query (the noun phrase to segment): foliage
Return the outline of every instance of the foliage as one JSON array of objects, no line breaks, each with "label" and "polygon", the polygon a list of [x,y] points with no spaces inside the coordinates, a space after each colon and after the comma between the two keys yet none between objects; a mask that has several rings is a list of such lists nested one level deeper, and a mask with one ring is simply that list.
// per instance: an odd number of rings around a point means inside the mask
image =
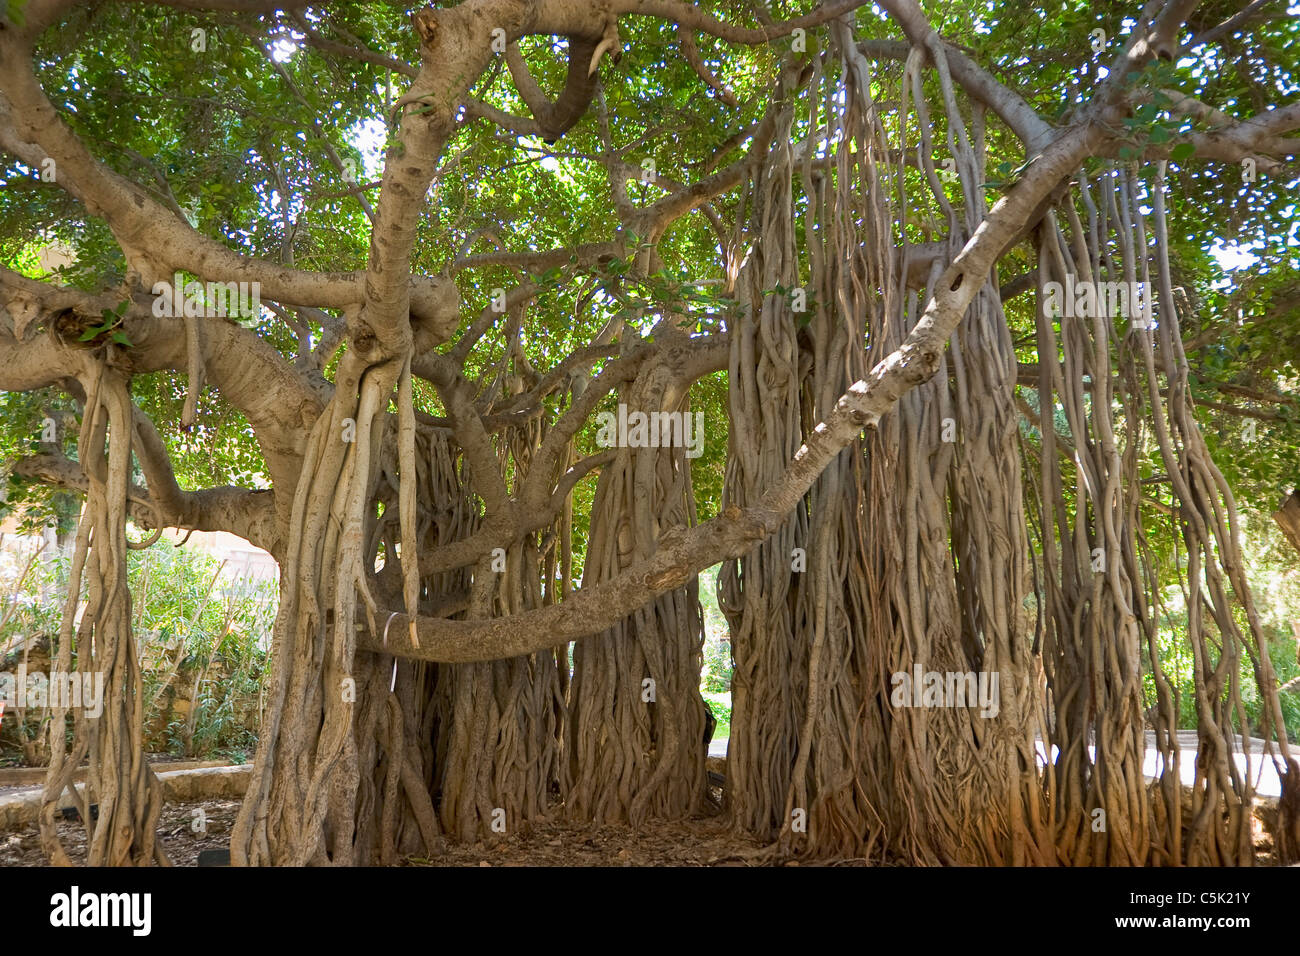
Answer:
[{"label": "foliage", "polygon": [[[178,548],[164,538],[147,550],[129,553],[129,578],[134,598],[135,632],[144,668],[144,700],[150,704],[145,725],[154,729],[149,742],[151,749],[204,758],[223,756],[242,762],[250,756],[256,742],[257,710],[268,661],[269,639],[276,601],[275,582],[246,578],[218,579],[222,564],[203,552]],[[0,648],[6,649],[3,668],[12,671],[22,658],[15,649],[22,638],[31,637],[34,657],[30,670],[49,670],[46,655],[59,630],[68,571],[68,553],[53,547],[39,551],[29,541],[10,538],[0,550]],[[4,745],[15,746],[22,740],[34,740],[42,717],[30,715],[25,728],[15,728],[12,711],[4,719]],[[156,722],[170,714],[176,697],[193,694],[197,683],[194,718],[174,714],[164,726]]]},{"label": "foliage", "polygon": [[[868,244],[844,238],[866,221],[812,215],[819,189],[844,189],[850,154],[864,157],[867,138],[820,135],[822,105],[798,106],[778,145],[806,143],[811,147],[789,182],[792,208],[780,210],[789,234],[759,237],[789,247],[788,274],[742,304],[733,289],[742,261],[760,262],[763,250],[731,248],[764,185],[749,178],[762,156],[737,175],[745,184],[710,195],[707,207],[681,215],[650,238],[616,207],[623,195],[641,209],[739,159],[772,113],[773,89],[786,89],[782,65],[808,67],[803,77],[857,74],[844,47],[839,61],[818,62],[834,28],[826,24],[809,29],[808,48],[799,58],[786,40],[751,45],[726,43],[689,27],[681,35],[659,16],[625,16],[617,23],[623,54],[601,63],[597,91],[581,119],[558,141],[540,139],[456,112],[438,127],[438,167],[412,230],[411,272],[454,281],[462,302],[458,332],[464,332],[498,290],[535,283],[537,291],[508,321],[496,321],[465,355],[452,357],[467,400],[488,412],[610,329],[608,356],[581,368],[593,376],[658,337],[702,346],[706,335],[733,334],[761,295],[786,298],[787,283],[827,274],[826,236],[834,234],[837,262],[847,262]],[[397,142],[388,123],[407,84],[403,66],[425,57],[403,4],[349,2],[265,13],[190,10],[187,4],[70,4],[60,25],[35,40],[35,78],[70,131],[111,171],[187,221],[200,233],[243,255],[316,273],[375,267],[391,237],[372,233],[366,203],[379,196],[366,181],[381,175],[380,152]],[[1284,680],[1298,671],[1290,645],[1300,607],[1280,538],[1266,517],[1300,472],[1300,408],[1294,355],[1300,346],[1295,168],[1270,163],[1271,173],[1247,181],[1233,164],[1199,154],[1187,137],[1209,125],[1187,96],[1227,111],[1237,120],[1293,99],[1297,87],[1295,22],[1266,15],[1212,43],[1187,45],[1174,62],[1158,62],[1114,79],[1124,87],[1113,113],[1089,115],[1108,152],[1099,152],[1066,184],[1076,200],[1102,165],[1141,166],[1168,157],[1170,219],[1178,234],[1159,243],[1169,259],[1195,411],[1215,466],[1235,493],[1252,538],[1246,550],[1278,677]],[[129,578],[137,597],[133,620],[145,650],[145,695],[171,749],[193,753],[244,753],[252,744],[248,702],[260,698],[271,624],[271,591],[260,586],[238,593],[217,584],[217,568],[188,553],[161,544],[129,558]],[[940,86],[942,56],[916,59],[917,99],[929,105],[915,110],[934,157],[910,156],[917,139],[906,105],[908,74],[902,57],[871,53],[870,112],[879,117],[883,164],[906,159],[891,182],[885,242],[965,242],[957,209],[965,213],[967,233],[986,215],[983,204],[1035,186],[1037,156],[978,95],[961,106]],[[1042,118],[1064,128],[1094,96],[1133,24],[1131,2],[1067,0],[1044,7],[962,0],[927,4],[921,14]],[[119,296],[135,280],[117,240],[101,215],[108,205],[84,196],[80,202],[17,159],[5,158],[0,177],[0,263],[21,274],[96,292],[112,291],[94,322],[74,337],[110,356],[140,350],[125,332],[127,302]],[[207,387],[197,396],[197,419],[180,422],[191,384],[176,361],[129,366],[130,399],[158,430],[181,489],[270,487],[271,459],[298,458],[298,425],[309,430],[318,409],[311,399],[274,406],[289,409],[289,435],[253,434],[261,401],[233,398],[237,389]],[[370,362],[358,336],[358,312],[346,316],[350,335],[337,349],[313,351],[336,317],[289,298],[251,323],[261,342],[284,357],[283,370],[301,392],[322,399],[338,379],[338,408],[351,396],[343,365]],[[775,442],[756,407],[738,415],[752,433],[733,433],[727,382],[736,368],[704,375],[690,385],[689,405],[706,419],[704,454],[692,462],[687,523],[717,515],[730,451],[770,444],[783,468],[794,447]],[[75,455],[87,387],[0,395],[0,459],[7,465],[33,455]],[[1122,408],[1109,418],[1137,437],[1123,449],[1140,476],[1142,556],[1150,558],[1158,581],[1176,580],[1186,536],[1173,515],[1175,492],[1159,444]],[[1013,345],[985,364],[954,346],[946,373],[960,395],[967,375],[1005,373],[1009,435],[1013,383],[1033,380],[1033,368],[1062,358],[1038,353],[1043,340],[1035,298],[1022,292],[999,304],[996,325],[1000,335],[1003,310]],[[1045,525],[1050,509],[1082,519],[1089,437],[1066,434],[1077,419],[1057,404],[1054,419],[1075,454],[1032,463],[1038,404],[1055,401],[1032,386],[1014,385],[1028,412],[1019,432],[1032,505],[1033,475],[1054,468],[1066,486],[1027,520]],[[38,533],[48,525],[65,544],[80,506],[79,494],[54,490],[13,470],[6,482],[3,515]],[[705,621],[701,685],[723,726],[730,720],[732,645],[724,637],[715,568],[699,576]],[[837,311],[848,334],[823,341],[811,311],[794,320],[794,335],[781,359],[801,378],[844,341],[861,357],[861,312],[823,297],[818,321]],[[330,590],[320,583],[337,570],[347,589],[361,563],[327,562],[288,589],[283,622],[304,630],[285,644],[309,669],[325,657],[309,643],[325,639],[326,627],[298,607],[298,595],[315,592],[318,608]],[[16,588],[5,627],[50,635],[61,611],[57,585],[65,558],[39,564],[39,574]],[[1177,589],[1160,594],[1164,602],[1158,653],[1183,703],[1183,725],[1193,726],[1188,621]],[[463,92],[484,110],[527,118],[531,110],[517,89],[520,71],[499,59],[444,106],[451,113]],[[953,518],[953,559],[942,574],[969,575],[981,560],[970,544],[984,525],[960,528],[955,511],[975,498],[960,473],[949,488],[934,487],[944,519]],[[525,35],[517,47],[541,90],[559,90],[568,82],[563,40]],[[572,523],[564,525],[576,580],[584,579],[598,471],[593,469],[573,490]],[[561,266],[463,265],[463,258],[500,252],[527,254],[617,241],[619,254],[568,258]],[[846,17],[866,43],[906,48],[898,17],[866,4]],[[303,500],[326,503],[295,509],[295,530],[313,507],[361,509],[361,496],[332,495],[328,468],[304,466]],[[882,523],[856,508],[843,524],[854,561],[879,550]],[[997,263],[998,280],[1018,284],[1038,267],[1024,233]],[[433,430],[430,418],[447,412],[428,382],[415,382],[413,408],[402,398],[404,429],[414,420]],[[923,166],[951,151],[980,179],[931,187]],[[302,732],[284,738],[299,748],[321,725],[317,696],[273,704],[300,713]],[[572,380],[527,411],[530,422],[555,421],[580,390]],[[716,0],[703,6],[728,24],[751,23],[757,10],[750,0]],[[1186,24],[1193,38],[1231,15],[1230,4],[1202,4]],[[1246,724],[1258,727],[1258,695],[1249,661],[1239,661]],[[517,484],[521,457],[510,461],[501,436],[515,426],[489,428],[507,486]],[[983,627],[974,615],[955,625],[966,645],[993,641],[999,628]],[[780,0],[758,18],[793,17],[818,7],[818,0]],[[575,458],[598,452],[592,418],[574,436]],[[684,53],[686,33],[717,81],[703,83]],[[459,532],[490,515],[485,503],[469,494]],[[408,460],[375,464],[391,486],[398,472],[409,490]],[[784,370],[775,362],[760,369],[755,392],[771,387]],[[1283,697],[1287,728],[1300,733],[1300,702]],[[852,98],[838,88],[825,99],[826,116]],[[1098,344],[1099,366],[1132,370]],[[612,409],[631,382],[604,396],[595,411]],[[1078,379],[1070,381],[1079,405],[1097,411]],[[1223,266],[1225,248],[1245,254],[1245,266]],[[879,662],[872,659],[852,692],[865,690]],[[629,553],[621,528],[604,553]],[[390,197],[401,151],[387,153]],[[796,423],[788,438],[809,435],[817,420]],[[884,334],[874,325],[868,343],[874,361]],[[785,667],[793,646],[781,644],[771,658]],[[21,1],[5,8],[12,24],[21,26]],[[276,784],[278,801],[307,789]],[[974,461],[970,445],[954,450],[960,465]],[[428,725],[408,713],[404,733]],[[895,427],[901,416],[892,411],[877,436]],[[121,456],[132,483],[141,483],[128,456]],[[282,524],[291,502],[277,489]],[[696,664],[696,634],[682,658]],[[524,740],[501,722],[502,741]],[[344,714],[332,696],[327,707],[331,720]],[[355,57],[330,53],[330,46],[354,47]],[[488,699],[461,687],[457,700]],[[1036,578],[1037,598],[1056,584]],[[633,523],[635,534],[651,534],[649,521]],[[194,31],[208,38],[201,50],[191,46]],[[880,635],[858,627],[866,647]],[[846,720],[860,720],[868,708],[851,708]],[[279,759],[275,774],[301,768]],[[403,123],[439,107],[423,105]],[[350,598],[333,606],[350,617]],[[806,407],[825,414],[823,397]],[[361,806],[379,805],[362,789]],[[368,376],[366,388],[378,388],[380,376]]]},{"label": "foliage", "polygon": [[730,691],[733,664],[726,622],[718,606],[717,577],[720,566],[714,566],[701,573],[699,581],[700,602],[704,610],[704,622],[705,638],[700,688],[702,692],[725,693]]},{"label": "foliage", "polygon": [[703,694],[706,703],[717,722],[713,734],[712,740],[722,740],[729,737],[732,711],[730,691],[726,692],[708,692]]},{"label": "foliage", "polygon": [[276,600],[275,582],[248,578],[222,579],[222,563],[202,553],[189,552],[161,541],[134,561],[130,573],[133,592],[142,597],[137,603],[137,632],[146,642],[145,700],[157,700],[157,713],[165,715],[177,694],[189,697],[190,714],[172,716],[166,727],[169,750],[189,756],[221,755],[243,757],[255,747],[258,702],[266,672]]}]

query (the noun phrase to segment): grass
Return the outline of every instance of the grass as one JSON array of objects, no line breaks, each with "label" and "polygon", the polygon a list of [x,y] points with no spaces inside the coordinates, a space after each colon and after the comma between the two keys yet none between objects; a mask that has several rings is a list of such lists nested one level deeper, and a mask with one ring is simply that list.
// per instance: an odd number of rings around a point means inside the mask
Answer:
[{"label": "grass", "polygon": [[714,731],[712,739],[716,741],[729,738],[731,709],[731,692],[717,692],[701,691],[702,695],[706,701],[717,722]]}]

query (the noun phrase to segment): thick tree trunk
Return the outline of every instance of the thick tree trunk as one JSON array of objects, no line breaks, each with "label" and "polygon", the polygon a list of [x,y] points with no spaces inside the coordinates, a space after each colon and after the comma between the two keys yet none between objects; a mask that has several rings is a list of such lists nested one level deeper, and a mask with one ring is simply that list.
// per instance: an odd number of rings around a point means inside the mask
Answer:
[{"label": "thick tree trunk", "polygon": [[[102,685],[102,713],[89,717],[85,700],[74,716],[75,737],[71,755],[65,752],[67,705],[61,696],[49,725],[51,752],[41,815],[42,843],[52,863],[66,865],[70,862],[57,834],[54,816],[56,805],[84,757],[88,757],[85,798],[77,799],[88,838],[86,866],[146,865],[169,862],[154,833],[162,806],[161,787],[145,757],[143,739],[144,709],[142,678],[131,627],[131,598],[127,578],[126,515],[132,448],[132,410],[128,377],[112,365],[113,349],[108,356],[82,351],[82,383],[87,397],[78,450],[89,484],[88,499],[78,529],[58,649],[56,674],[69,675],[89,691],[88,680]],[[83,576],[88,586],[86,606],[73,635]],[[97,820],[89,812],[90,803],[98,803]]]},{"label": "thick tree trunk", "polygon": [[[570,784],[564,797],[569,818],[602,823],[681,819],[700,810],[706,798],[704,704],[699,692],[704,627],[695,577],[687,585],[656,598],[648,606],[606,632],[575,643],[573,679],[569,691],[568,756]],[[621,447],[597,484],[583,578],[584,587],[608,579],[654,552],[662,535],[696,523],[689,462],[682,447]],[[685,354],[670,350],[663,363],[648,367],[620,398],[631,411],[691,414],[686,394],[672,384],[674,360]]]},{"label": "thick tree trunk", "polygon": [[1293,491],[1273,515],[1274,519],[1294,549],[1300,552],[1300,491]]}]

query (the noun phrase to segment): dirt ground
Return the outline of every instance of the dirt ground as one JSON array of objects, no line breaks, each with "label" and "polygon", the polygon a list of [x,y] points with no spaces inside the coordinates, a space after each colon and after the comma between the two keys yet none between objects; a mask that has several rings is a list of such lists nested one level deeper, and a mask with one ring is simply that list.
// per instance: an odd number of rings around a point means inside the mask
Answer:
[{"label": "dirt ground", "polygon": [[[723,831],[716,818],[683,823],[648,825],[634,831],[626,827],[594,827],[560,822],[533,824],[527,833],[505,836],[490,844],[448,845],[445,854],[434,859],[413,858],[404,862],[407,866],[519,866],[734,866],[759,865],[746,857],[759,849],[758,844],[742,840]],[[176,866],[195,866],[200,849],[228,848],[230,832],[240,801],[211,801],[167,805],[158,832]],[[0,834],[0,867],[45,865],[36,823],[19,831]],[[77,821],[60,821],[58,830],[73,862],[84,862],[86,843],[85,828]],[[191,826],[199,809],[205,814],[206,833],[196,833]]]},{"label": "dirt ground", "polygon": [[[443,854],[431,859],[410,858],[402,865],[470,867],[634,867],[677,866],[698,867],[783,865],[790,866],[867,866],[867,861],[859,859],[826,860],[811,862],[775,861],[765,857],[759,843],[746,840],[726,831],[718,817],[672,823],[648,824],[636,830],[623,826],[596,827],[559,821],[534,823],[522,832],[475,844],[448,844]],[[175,866],[196,866],[200,849],[225,849],[241,801],[224,800],[170,804],[163,809],[159,835]],[[47,865],[40,846],[38,826],[33,823],[19,831],[0,833],[0,867]],[[59,821],[59,833],[74,863],[85,861],[86,829],[77,821]],[[1278,866],[1270,840],[1256,827],[1257,865]],[[200,810],[204,827],[195,829]]]},{"label": "dirt ground", "polygon": [[[164,807],[158,828],[159,836],[176,866],[195,866],[199,851],[205,849],[223,849],[229,846],[229,833],[240,805],[240,800],[169,804]],[[33,823],[20,830],[0,833],[0,866],[43,866],[47,863],[41,849],[38,824]],[[86,828],[79,821],[60,820],[57,831],[73,863],[84,863],[87,840]],[[198,832],[193,825],[200,820],[204,824]],[[197,813],[202,810],[202,819]]]},{"label": "dirt ground", "polygon": [[[717,816],[682,822],[646,825],[636,830],[623,826],[596,827],[559,821],[532,823],[518,833],[475,844],[447,844],[443,853],[432,859],[412,858],[402,861],[408,866],[516,867],[531,866],[587,867],[680,866],[763,866],[760,844],[737,837],[725,830]],[[177,803],[165,805],[159,828],[160,838],[176,866],[196,866],[200,849],[226,849],[240,800]],[[33,823],[16,832],[0,832],[0,867],[47,865],[40,844],[38,824]],[[85,829],[79,821],[59,821],[59,833],[74,863],[84,862],[87,841]],[[193,828],[199,810],[203,815],[203,833]],[[865,861],[833,861],[833,865],[865,865]],[[721,791],[713,789],[714,802],[720,801]]]},{"label": "dirt ground", "polygon": [[530,866],[560,867],[729,866],[762,865],[749,857],[760,849],[760,845],[725,832],[717,820],[694,820],[681,823],[646,825],[636,830],[623,826],[594,827],[562,822],[533,824],[528,833],[503,837],[496,843],[450,844],[443,856],[430,860],[409,859],[408,865],[439,866],[513,867]]}]

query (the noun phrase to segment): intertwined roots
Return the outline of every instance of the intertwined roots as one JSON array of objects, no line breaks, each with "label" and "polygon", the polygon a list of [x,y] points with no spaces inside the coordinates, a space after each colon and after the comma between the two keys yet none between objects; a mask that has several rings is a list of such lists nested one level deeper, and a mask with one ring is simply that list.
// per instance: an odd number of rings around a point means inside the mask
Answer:
[{"label": "intertwined roots", "polygon": [[[57,653],[57,672],[65,674],[81,674],[103,674],[103,709],[98,719],[89,719],[82,708],[74,713],[74,740],[69,754],[66,741],[67,701],[61,696],[50,721],[50,761],[40,817],[41,842],[49,860],[56,865],[70,864],[54,822],[57,803],[84,759],[90,758],[85,792],[73,790],[88,836],[87,866],[112,866],[170,862],[154,835],[162,804],[161,786],[144,756],[142,678],[131,630],[131,599],[127,579],[126,515],[134,425],[128,378],[102,358],[84,352],[83,373],[79,379],[87,399],[77,451],[88,482],[87,503],[79,523]],[[79,624],[74,624],[84,583],[86,597]],[[90,813],[91,796],[99,805],[97,818]]]},{"label": "intertwined roots", "polygon": [[[891,857],[926,863],[1234,865],[1252,862],[1250,773],[1236,765],[1232,718],[1245,727],[1237,665],[1248,657],[1264,702],[1261,730],[1290,801],[1295,799],[1273,675],[1238,553],[1234,504],[1193,420],[1167,255],[1163,182],[1119,169],[1088,179],[1038,228],[1038,381],[1026,400],[1015,395],[1017,362],[995,280],[988,282],[967,312],[938,376],[908,393],[874,433],[836,460],[779,532],[748,556],[723,568],[722,588],[735,654],[733,726],[728,765],[728,799],[734,826],[778,838],[785,851]],[[791,106],[784,106],[771,146],[761,143],[748,239],[753,246],[738,285],[752,303],[733,339],[727,501],[744,506],[771,482],[869,356],[886,356],[914,326],[923,296],[892,293],[908,263],[877,261],[883,222],[906,213],[886,208],[902,170],[884,162],[883,136],[869,97],[850,70],[847,91],[813,73],[804,109],[829,140],[856,144],[819,166],[790,148]],[[1140,529],[1154,516],[1137,480],[1138,452],[1155,447],[1171,479],[1164,510],[1177,521],[1189,557],[1178,579],[1192,611],[1187,635],[1197,666],[1197,716],[1201,758],[1190,794],[1179,783],[1178,709],[1156,651],[1162,589]],[[998,674],[1001,700],[993,717],[968,709],[899,708],[889,698],[891,675],[918,672]],[[957,243],[980,226],[986,206],[975,185],[988,179],[948,90],[948,139],[966,195],[960,213],[934,190]],[[1046,283],[1140,282],[1149,303],[1119,322],[1100,306],[1082,316],[1053,314]],[[1156,680],[1156,740],[1165,769],[1154,787],[1144,779],[1143,657]],[[915,162],[938,184],[915,58],[902,78],[914,91],[921,134]],[[805,286],[816,308],[799,324],[790,303],[762,290]],[[1286,810],[1277,832],[1282,858],[1296,856],[1295,814]],[[806,550],[806,572],[789,573],[796,549]],[[1153,193],[1156,207],[1149,227],[1139,207]],[[805,250],[812,282],[801,283],[799,249]],[[806,220],[795,219],[801,186]]]},{"label": "intertwined roots", "polygon": [[[1017,359],[995,274],[965,312],[938,370],[833,461],[775,533],[722,569],[721,596],[735,651],[734,706],[726,792],[730,825],[787,853],[860,856],[935,864],[1250,864],[1252,773],[1237,766],[1235,726],[1246,727],[1239,668],[1249,660],[1261,697],[1260,729],[1283,784],[1278,854],[1296,858],[1298,766],[1289,757],[1270,661],[1238,553],[1236,507],[1194,421],[1169,265],[1162,178],[1110,167],[1079,184],[1035,225],[1037,379],[1017,393]],[[382,647],[400,606],[417,647],[416,616],[501,617],[562,602],[574,583],[572,499],[552,521],[464,564],[421,568],[421,556],[485,530],[484,495],[506,500],[537,469],[550,493],[576,458],[571,436],[559,456],[538,454],[552,428],[546,415],[524,416],[490,436],[472,414],[452,429],[417,421],[408,352],[371,360],[349,350],[339,367],[333,398],[312,429],[293,503],[258,761],[231,842],[235,863],[369,864],[516,830],[562,806],[573,820],[628,823],[688,817],[705,807],[700,610],[693,578],[571,650],[567,644],[512,660],[446,665],[357,651],[358,630]],[[755,140],[732,253],[748,250],[728,289],[742,304],[729,332],[729,451],[722,506],[746,509],[761,498],[846,390],[917,328],[943,268],[941,256],[920,289],[906,289],[914,251],[896,252],[891,223],[910,221],[903,179],[918,166],[934,195],[914,212],[947,218],[955,251],[987,221],[982,110],[963,117],[936,46],[948,141],[963,195],[954,205],[936,173],[918,55],[896,75],[874,74],[843,24],[833,27],[833,55],[787,72]],[[125,528],[134,423],[128,383],[109,347],[84,353],[85,417],[78,448],[89,482],[58,653],[59,666],[105,673],[105,715],[96,723],[77,716],[71,753],[64,739],[66,711],[56,709],[41,834],[52,861],[68,862],[54,830],[54,806],[84,756],[99,809],[88,862],[139,865],[157,857],[158,786],[142,757],[140,675],[131,639]],[[655,552],[667,530],[696,523],[689,461],[672,448],[621,448],[603,458],[592,510],[583,584],[609,581]],[[646,410],[688,410],[682,374],[692,341],[680,336],[620,384],[619,398]],[[1196,678],[1194,700],[1179,701],[1159,664],[1160,593],[1175,582],[1184,593]],[[900,674],[971,674],[996,691],[985,707],[915,707],[892,693]],[[1048,282],[1141,284],[1147,305],[1126,315],[1052,310]],[[1195,710],[1200,744],[1194,785],[1183,792],[1175,727],[1188,705]],[[1185,551],[1175,573],[1155,566],[1142,528],[1170,519]],[[1152,677],[1161,778],[1144,779],[1143,673]],[[519,313],[493,394],[537,384],[518,346]],[[1150,499],[1138,484],[1139,457],[1160,456],[1168,482]],[[870,93],[893,85],[903,106],[887,127]],[[574,376],[561,400],[577,404],[585,385]]]}]

